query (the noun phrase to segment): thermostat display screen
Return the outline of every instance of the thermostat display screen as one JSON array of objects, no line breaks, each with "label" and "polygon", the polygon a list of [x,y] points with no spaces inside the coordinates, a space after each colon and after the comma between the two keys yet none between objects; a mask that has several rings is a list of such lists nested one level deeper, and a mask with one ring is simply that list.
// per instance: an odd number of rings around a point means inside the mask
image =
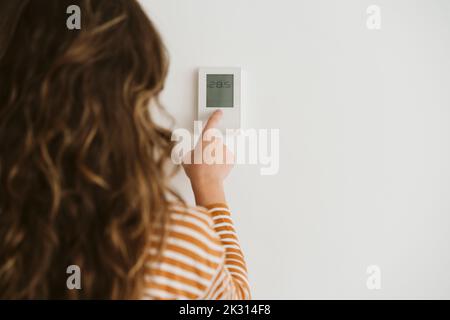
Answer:
[{"label": "thermostat display screen", "polygon": [[206,107],[209,108],[233,108],[234,98],[234,94],[233,90],[234,86],[234,74],[207,74],[206,77],[207,86],[206,99],[207,100]]}]

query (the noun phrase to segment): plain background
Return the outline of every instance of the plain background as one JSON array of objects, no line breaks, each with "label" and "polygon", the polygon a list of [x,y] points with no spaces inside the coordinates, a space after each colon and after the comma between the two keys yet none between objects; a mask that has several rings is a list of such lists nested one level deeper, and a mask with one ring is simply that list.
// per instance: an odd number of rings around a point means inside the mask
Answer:
[{"label": "plain background", "polygon": [[[177,121],[177,126],[191,129],[196,115],[197,95],[196,71],[198,67],[241,66],[248,76],[243,90],[247,100],[244,107],[246,128],[280,128],[280,172],[273,176],[260,176],[259,166],[238,166],[227,181],[228,196],[249,268],[254,298],[273,299],[336,298],[450,298],[450,0],[439,0],[142,0],[144,7],[161,32],[170,53],[171,67],[162,102]],[[368,30],[366,8],[373,3],[381,8],[381,30]],[[368,290],[366,268],[374,264],[381,268],[381,290]],[[177,187],[188,200],[193,200],[187,179],[180,175],[176,180]]]}]

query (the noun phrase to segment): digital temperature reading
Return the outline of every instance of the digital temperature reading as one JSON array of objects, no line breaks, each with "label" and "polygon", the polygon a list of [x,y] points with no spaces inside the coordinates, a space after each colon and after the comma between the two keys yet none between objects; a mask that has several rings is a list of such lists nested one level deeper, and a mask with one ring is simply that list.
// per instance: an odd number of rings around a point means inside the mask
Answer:
[{"label": "digital temperature reading", "polygon": [[233,74],[207,74],[207,99],[206,108],[233,108],[234,91],[233,89],[234,85],[234,78]]}]

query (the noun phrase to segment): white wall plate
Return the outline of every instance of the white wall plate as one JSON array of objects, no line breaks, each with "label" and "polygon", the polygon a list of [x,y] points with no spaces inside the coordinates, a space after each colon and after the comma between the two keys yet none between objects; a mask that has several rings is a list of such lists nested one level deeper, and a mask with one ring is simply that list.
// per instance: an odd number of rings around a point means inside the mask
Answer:
[{"label": "white wall plate", "polygon": [[241,68],[200,68],[198,75],[198,120],[205,121],[214,111],[219,109],[223,111],[223,117],[219,129],[225,130],[228,129],[240,129],[242,124],[242,107],[241,103],[242,83],[242,75]]}]

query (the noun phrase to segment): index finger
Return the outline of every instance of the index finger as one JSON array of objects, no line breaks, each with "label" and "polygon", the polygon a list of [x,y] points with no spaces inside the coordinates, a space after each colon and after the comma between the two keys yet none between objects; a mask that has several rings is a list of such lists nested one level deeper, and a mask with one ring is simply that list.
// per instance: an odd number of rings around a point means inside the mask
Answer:
[{"label": "index finger", "polygon": [[221,110],[217,110],[210,116],[203,130],[203,134],[204,133],[208,130],[214,128],[216,128],[220,121],[223,115],[223,113]]}]

